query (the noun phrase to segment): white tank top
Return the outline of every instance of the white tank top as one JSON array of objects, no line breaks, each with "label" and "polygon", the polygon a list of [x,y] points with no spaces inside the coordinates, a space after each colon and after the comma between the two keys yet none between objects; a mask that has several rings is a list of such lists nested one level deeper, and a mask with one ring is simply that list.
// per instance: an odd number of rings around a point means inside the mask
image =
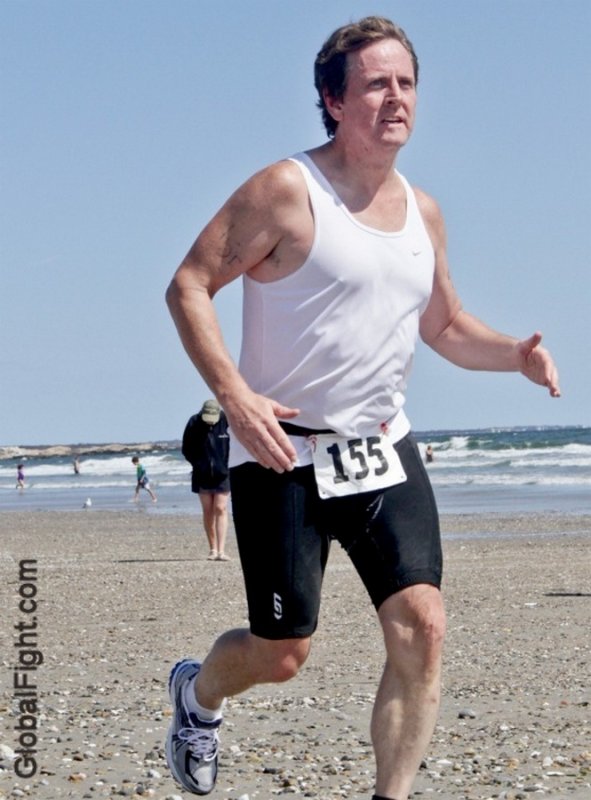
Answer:
[{"label": "white tank top", "polygon": [[[399,175],[407,194],[406,222],[399,232],[386,232],[368,227],[354,218],[310,157],[303,152],[291,159],[300,167],[307,185],[315,223],[313,244],[304,265],[288,276],[265,284],[243,276],[243,336],[239,370],[252,389],[287,406],[301,409],[293,424],[317,430],[329,429],[342,436],[363,437],[378,434],[387,426],[394,442],[408,433],[410,425],[402,407],[418,333],[419,318],[431,296],[434,268],[434,251],[412,189],[404,177]],[[254,459],[235,437],[231,438],[230,465]],[[312,461],[303,437],[291,437],[302,466]]]}]

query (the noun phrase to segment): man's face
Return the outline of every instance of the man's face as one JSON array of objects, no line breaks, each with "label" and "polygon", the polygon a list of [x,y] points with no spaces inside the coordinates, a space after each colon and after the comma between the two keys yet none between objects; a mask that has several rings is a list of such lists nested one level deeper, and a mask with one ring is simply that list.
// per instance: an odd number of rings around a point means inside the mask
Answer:
[{"label": "man's face", "polygon": [[359,137],[369,145],[378,143],[398,149],[408,141],[414,125],[416,102],[416,87],[411,56],[401,43],[393,39],[386,39],[368,45],[360,50],[348,54],[348,68],[346,88],[343,99],[330,101],[332,105],[329,109],[339,123],[340,135]]}]

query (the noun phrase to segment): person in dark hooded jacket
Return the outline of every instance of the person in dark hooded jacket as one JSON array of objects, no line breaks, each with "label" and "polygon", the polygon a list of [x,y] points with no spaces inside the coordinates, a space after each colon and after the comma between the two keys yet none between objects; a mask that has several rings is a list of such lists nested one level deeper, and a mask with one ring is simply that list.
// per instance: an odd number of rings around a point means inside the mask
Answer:
[{"label": "person in dark hooded jacket", "polygon": [[183,436],[182,445],[183,456],[192,466],[192,491],[198,494],[202,505],[204,526],[210,549],[208,560],[226,561],[230,559],[225,553],[225,545],[228,526],[228,511],[227,506],[230,489],[228,464],[229,450],[228,422],[224,413],[215,399],[205,401],[200,412],[192,416],[187,423]]}]

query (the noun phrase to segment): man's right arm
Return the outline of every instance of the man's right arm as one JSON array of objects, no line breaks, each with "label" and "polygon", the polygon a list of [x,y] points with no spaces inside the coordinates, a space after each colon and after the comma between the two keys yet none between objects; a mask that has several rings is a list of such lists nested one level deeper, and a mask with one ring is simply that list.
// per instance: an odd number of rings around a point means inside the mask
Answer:
[{"label": "man's right arm", "polygon": [[277,418],[291,419],[298,414],[297,409],[289,409],[271,399],[255,394],[241,376],[225,345],[213,303],[213,297],[221,288],[245,273],[255,269],[271,255],[285,235],[283,220],[289,217],[293,181],[291,168],[282,163],[264,169],[239,188],[202,232],[177,270],[167,290],[166,299],[183,345],[190,358],[226,412],[232,431],[259,463],[280,472],[292,468],[295,453],[288,438],[279,426]]}]

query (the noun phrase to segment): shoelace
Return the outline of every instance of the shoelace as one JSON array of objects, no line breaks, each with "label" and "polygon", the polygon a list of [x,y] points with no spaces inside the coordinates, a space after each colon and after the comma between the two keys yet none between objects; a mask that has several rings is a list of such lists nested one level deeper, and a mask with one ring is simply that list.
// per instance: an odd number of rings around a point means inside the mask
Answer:
[{"label": "shoelace", "polygon": [[215,734],[215,729],[211,730],[198,729],[186,727],[179,730],[177,735],[180,740],[188,743],[192,755],[199,759],[211,759],[216,755],[217,745]]}]

